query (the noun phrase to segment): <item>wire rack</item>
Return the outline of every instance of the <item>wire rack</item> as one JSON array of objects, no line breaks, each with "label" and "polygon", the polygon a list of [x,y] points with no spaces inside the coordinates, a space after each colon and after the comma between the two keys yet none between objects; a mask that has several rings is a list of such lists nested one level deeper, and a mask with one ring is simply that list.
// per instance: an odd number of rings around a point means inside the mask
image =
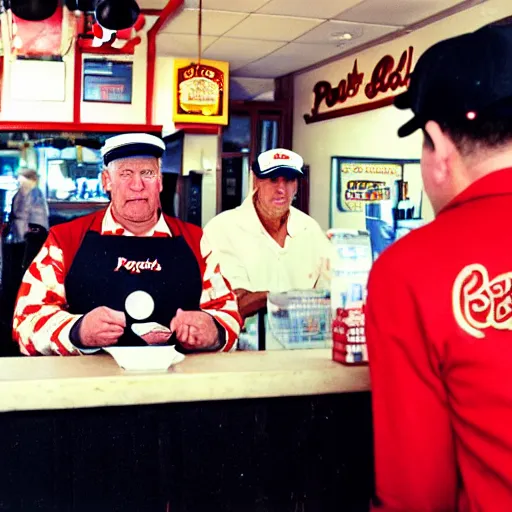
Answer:
[{"label": "wire rack", "polygon": [[331,338],[331,309],[330,292],[322,290],[309,290],[305,291],[294,291],[282,293],[270,293],[267,300],[268,320],[271,335],[285,348],[291,349],[298,348],[318,348],[330,346]]}]

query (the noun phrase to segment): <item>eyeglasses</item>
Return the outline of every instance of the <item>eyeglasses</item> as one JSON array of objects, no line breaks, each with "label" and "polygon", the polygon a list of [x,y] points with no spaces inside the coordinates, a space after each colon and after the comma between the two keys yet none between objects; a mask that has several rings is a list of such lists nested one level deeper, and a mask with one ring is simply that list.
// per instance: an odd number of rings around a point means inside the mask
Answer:
[{"label": "eyeglasses", "polygon": [[[155,180],[158,176],[158,171],[151,169],[142,170],[138,173],[141,179],[145,181],[151,181]],[[125,169],[119,172],[120,179],[124,181],[128,181],[132,179],[137,173],[135,171],[129,169]]]}]

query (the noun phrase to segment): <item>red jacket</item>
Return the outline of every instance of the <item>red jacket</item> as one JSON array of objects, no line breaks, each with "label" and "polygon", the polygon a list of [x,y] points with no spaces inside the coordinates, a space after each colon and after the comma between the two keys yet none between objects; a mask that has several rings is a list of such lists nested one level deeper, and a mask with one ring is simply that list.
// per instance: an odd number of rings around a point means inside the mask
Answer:
[{"label": "red jacket", "polygon": [[370,276],[366,320],[373,400],[376,474],[376,494],[383,506],[374,509],[389,512],[479,511],[512,512],[512,308],[512,168],[495,172],[477,181],[452,201],[433,222],[400,240],[383,253],[375,263]]}]

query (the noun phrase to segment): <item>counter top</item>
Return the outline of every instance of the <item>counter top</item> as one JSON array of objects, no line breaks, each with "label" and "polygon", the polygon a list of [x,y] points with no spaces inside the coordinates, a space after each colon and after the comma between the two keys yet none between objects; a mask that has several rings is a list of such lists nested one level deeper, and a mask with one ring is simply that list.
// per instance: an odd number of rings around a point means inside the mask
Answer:
[{"label": "counter top", "polygon": [[242,352],[188,355],[184,361],[165,372],[131,372],[122,370],[109,354],[74,357],[61,357],[57,356],[0,358],[0,412],[31,410],[42,410],[150,404],[248,398],[311,395],[365,391],[370,389],[368,367],[348,367],[332,361],[330,349],[313,349],[309,350],[285,350],[261,352]]}]

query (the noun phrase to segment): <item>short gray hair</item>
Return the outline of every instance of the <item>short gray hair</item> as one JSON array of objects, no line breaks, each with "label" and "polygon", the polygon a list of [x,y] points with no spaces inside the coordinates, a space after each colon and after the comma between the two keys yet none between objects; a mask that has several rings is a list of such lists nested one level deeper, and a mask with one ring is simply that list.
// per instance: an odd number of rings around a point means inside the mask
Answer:
[{"label": "short gray hair", "polygon": [[38,175],[37,171],[34,170],[26,167],[22,167],[18,169],[18,176],[22,176],[32,181],[38,182]]}]

